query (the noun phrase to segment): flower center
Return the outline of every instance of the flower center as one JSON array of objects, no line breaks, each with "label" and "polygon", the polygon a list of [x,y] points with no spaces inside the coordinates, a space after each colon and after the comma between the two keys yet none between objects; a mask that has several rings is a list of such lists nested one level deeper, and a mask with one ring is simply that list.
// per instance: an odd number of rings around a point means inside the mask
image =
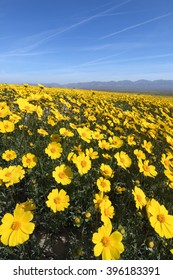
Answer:
[{"label": "flower center", "polygon": [[8,154],[6,154],[7,159],[8,158],[11,158],[12,154],[10,153]]},{"label": "flower center", "polygon": [[103,237],[102,242],[102,243],[104,247],[108,247],[110,244],[109,238],[107,237]]},{"label": "flower center", "polygon": [[56,152],[56,148],[54,147],[52,147],[51,150],[52,153],[55,153]]},{"label": "flower center", "polygon": [[102,172],[106,175],[109,175],[110,171],[109,173],[109,170],[105,170]]},{"label": "flower center", "polygon": [[160,223],[164,223],[166,220],[166,218],[164,214],[159,214],[158,216],[157,214],[157,219]]},{"label": "flower center", "polygon": [[101,182],[101,184],[102,188],[106,188],[106,182],[102,181],[104,182]]},{"label": "flower center", "polygon": [[144,171],[149,172],[150,170],[149,166],[148,166],[144,164],[143,167]]},{"label": "flower center", "polygon": [[29,105],[26,105],[25,108],[26,111],[30,109]]},{"label": "flower center", "polygon": [[142,202],[142,197],[140,195],[136,195],[138,201],[141,202]]},{"label": "flower center", "polygon": [[169,166],[170,163],[169,160],[165,160],[164,162],[166,166]]},{"label": "flower center", "polygon": [[55,204],[60,204],[61,202],[61,198],[60,197],[56,197],[54,200]]},{"label": "flower center", "polygon": [[97,201],[98,207],[102,202],[103,200],[102,199],[98,199]]},{"label": "flower center", "polygon": [[7,177],[9,177],[13,174],[11,172],[7,172],[5,175]]},{"label": "flower center", "polygon": [[66,176],[64,172],[59,172],[59,177],[62,179],[64,179]]},{"label": "flower center", "polygon": [[29,158],[27,158],[26,161],[27,163],[31,163],[33,161]]},{"label": "flower center", "polygon": [[86,167],[87,165],[87,163],[84,159],[82,162],[81,160],[81,165],[82,167]]},{"label": "flower center", "polygon": [[11,229],[13,230],[17,230],[21,227],[21,223],[18,221],[14,221],[12,224]]},{"label": "flower center", "polygon": [[112,214],[111,213],[110,208],[106,208],[104,211],[105,216],[108,217]]}]

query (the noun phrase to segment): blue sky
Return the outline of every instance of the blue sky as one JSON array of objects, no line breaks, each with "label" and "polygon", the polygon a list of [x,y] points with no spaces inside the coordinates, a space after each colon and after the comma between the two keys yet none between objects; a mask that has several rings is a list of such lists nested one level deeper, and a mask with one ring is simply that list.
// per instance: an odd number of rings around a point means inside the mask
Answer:
[{"label": "blue sky", "polygon": [[62,83],[96,81],[115,81],[128,79],[134,81],[140,79],[147,79],[151,80],[160,79],[173,79],[173,0],[167,0],[66,0],[1,0],[0,19],[0,83],[49,83],[53,82]]}]

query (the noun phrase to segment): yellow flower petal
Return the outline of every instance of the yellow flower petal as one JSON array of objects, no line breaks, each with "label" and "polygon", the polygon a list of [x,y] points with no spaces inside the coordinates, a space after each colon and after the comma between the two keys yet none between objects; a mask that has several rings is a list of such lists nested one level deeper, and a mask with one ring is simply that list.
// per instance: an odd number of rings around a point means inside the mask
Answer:
[{"label": "yellow flower petal", "polygon": [[21,225],[21,229],[24,233],[28,234],[32,234],[32,232],[33,232],[35,227],[34,223],[28,222],[30,223],[23,224]]},{"label": "yellow flower petal", "polygon": [[19,230],[13,230],[9,238],[9,246],[17,246],[19,243],[20,245],[19,240]]},{"label": "yellow flower petal", "polygon": [[100,242],[101,243],[97,243],[94,247],[94,256],[98,257],[102,252],[103,248],[103,244]]},{"label": "yellow flower petal", "polygon": [[102,260],[111,260],[112,258],[110,250],[110,247],[104,247],[102,253]]},{"label": "yellow flower petal", "polygon": [[9,243],[9,239],[12,232],[12,229],[9,229],[7,230],[3,233],[1,237],[1,241],[4,245],[8,245]]},{"label": "yellow flower petal", "polygon": [[14,218],[12,214],[8,213],[6,213],[2,219],[2,223],[9,223],[9,224],[13,222]]},{"label": "yellow flower petal", "polygon": [[168,238],[172,238],[173,236],[173,226],[171,227],[169,227],[171,226],[166,223],[165,222],[162,226],[162,229],[165,237]]},{"label": "yellow flower petal", "polygon": [[95,245],[96,244],[100,242],[101,242],[102,236],[101,234],[100,236],[100,234],[96,232],[96,233],[93,234],[92,241]]},{"label": "yellow flower petal", "polygon": [[120,232],[116,231],[112,233],[110,237],[111,243],[115,241],[116,242],[121,242],[122,240],[122,234]]},{"label": "yellow flower petal", "polygon": [[110,246],[110,253],[112,257],[113,260],[118,260],[120,257],[120,252],[122,251],[118,251],[120,250],[114,247]]}]

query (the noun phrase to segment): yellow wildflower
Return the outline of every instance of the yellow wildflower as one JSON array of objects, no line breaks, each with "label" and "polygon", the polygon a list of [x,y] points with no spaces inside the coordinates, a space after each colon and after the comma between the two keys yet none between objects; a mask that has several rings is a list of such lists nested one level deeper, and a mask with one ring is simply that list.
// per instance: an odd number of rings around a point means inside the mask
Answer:
[{"label": "yellow wildflower", "polygon": [[139,171],[144,174],[144,176],[154,177],[157,176],[157,171],[155,170],[155,166],[151,165],[149,165],[149,160],[144,160],[144,162],[141,160],[138,161]]},{"label": "yellow wildflower", "polygon": [[69,167],[64,164],[61,165],[56,167],[54,171],[53,170],[52,174],[55,179],[57,183],[61,183],[63,185],[67,185],[71,183],[71,179],[73,178],[73,173],[70,167]]},{"label": "yellow wildflower", "polygon": [[141,209],[147,204],[146,197],[143,191],[139,188],[135,186],[134,190],[132,190],[132,193],[134,197],[134,199],[136,203],[136,208],[139,209],[139,208]]},{"label": "yellow wildflower", "polygon": [[162,237],[168,238],[172,238],[173,236],[173,216],[168,214],[168,210],[166,209],[164,205],[160,205],[159,202],[152,198],[150,202],[149,200],[149,204],[147,208],[147,212],[149,213],[149,220],[151,225],[158,234]]},{"label": "yellow wildflower", "polygon": [[66,207],[67,208],[68,208],[70,199],[66,192],[62,189],[60,191],[57,189],[53,189],[49,194],[47,198],[49,199],[46,201],[46,205],[55,213],[58,211],[64,211]]},{"label": "yellow wildflower", "polygon": [[0,226],[0,233],[1,237],[0,239],[3,244],[7,246],[16,246],[25,242],[29,239],[29,235],[33,233],[35,226],[31,221],[33,219],[33,215],[30,211],[26,211],[20,207],[16,207],[14,211],[13,215],[9,213],[6,213],[2,219],[2,223]]},{"label": "yellow wildflower", "polygon": [[24,167],[31,168],[35,167],[37,163],[37,159],[35,155],[31,153],[28,153],[22,157],[22,163]]},{"label": "yellow wildflower", "polygon": [[117,159],[117,163],[119,167],[120,166],[125,169],[129,168],[131,166],[132,162],[132,161],[126,152],[120,151],[122,152],[118,152],[113,156]]},{"label": "yellow wildflower", "polygon": [[16,152],[13,150],[6,150],[2,155],[2,159],[7,160],[5,161],[10,161],[15,159],[17,156]]},{"label": "yellow wildflower", "polygon": [[121,241],[122,241],[122,235],[120,232],[116,231],[115,230],[112,234],[112,225],[109,219],[106,224],[105,224],[99,228],[98,227],[98,232],[94,233],[92,238],[92,242],[95,244],[94,249],[94,256],[98,257],[98,256],[102,255],[102,259],[105,260],[117,260],[120,258],[120,254],[123,253],[124,249],[124,247]]},{"label": "yellow wildflower", "polygon": [[62,151],[62,147],[60,143],[55,142],[51,142],[47,147],[45,150],[45,153],[52,159],[56,159],[61,157],[61,154],[63,150]]}]

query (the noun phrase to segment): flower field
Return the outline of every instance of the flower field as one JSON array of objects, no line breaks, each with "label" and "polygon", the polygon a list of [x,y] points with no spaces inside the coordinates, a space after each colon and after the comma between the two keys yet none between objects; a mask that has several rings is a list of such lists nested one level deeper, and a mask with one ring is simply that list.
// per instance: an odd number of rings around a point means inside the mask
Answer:
[{"label": "flower field", "polygon": [[70,259],[74,260],[121,259],[126,260],[173,259],[173,97],[168,97],[133,94],[102,92],[88,90],[48,88],[41,85],[32,86],[26,85],[0,85],[0,259]]}]

